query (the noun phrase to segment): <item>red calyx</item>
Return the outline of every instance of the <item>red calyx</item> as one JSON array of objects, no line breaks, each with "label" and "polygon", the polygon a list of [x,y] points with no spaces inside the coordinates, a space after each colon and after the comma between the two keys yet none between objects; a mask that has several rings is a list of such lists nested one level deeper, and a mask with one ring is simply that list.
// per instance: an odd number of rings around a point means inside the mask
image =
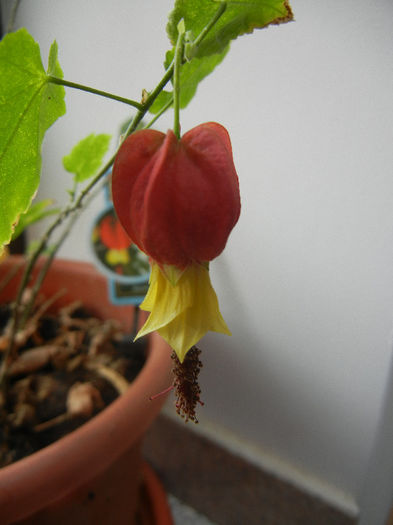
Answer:
[{"label": "red calyx", "polygon": [[156,130],[140,130],[129,136],[121,146],[115,161],[112,173],[112,193],[115,210],[123,227],[134,243],[143,251],[160,264],[173,264],[181,269],[192,263],[212,260],[223,251],[228,237],[240,215],[240,200],[238,179],[233,162],[229,136],[225,128],[219,124],[211,122],[197,126],[189,131],[179,140],[170,129],[166,135]]}]

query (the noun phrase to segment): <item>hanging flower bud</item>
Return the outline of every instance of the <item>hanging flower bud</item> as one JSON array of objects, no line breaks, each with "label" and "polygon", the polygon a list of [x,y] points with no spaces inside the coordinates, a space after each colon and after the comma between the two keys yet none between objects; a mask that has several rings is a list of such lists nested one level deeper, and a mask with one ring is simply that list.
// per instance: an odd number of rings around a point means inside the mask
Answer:
[{"label": "hanging flower bud", "polygon": [[192,263],[199,263],[212,260],[223,251],[230,232],[238,220],[240,209],[240,200],[238,180],[233,162],[230,140],[226,129],[217,123],[205,123],[190,130],[179,140],[170,129],[166,135],[156,130],[141,130],[131,135],[124,141],[115,160],[112,176],[112,192],[114,204],[119,219],[128,235],[139,248],[160,264],[174,265],[181,269]]},{"label": "hanging flower bud", "polygon": [[151,258],[152,269],[149,290],[140,308],[152,312],[137,337],[155,330],[173,347],[181,363],[187,353],[208,330],[231,334],[219,310],[217,297],[211,284],[207,262],[213,259],[223,251],[230,233],[237,221],[240,213],[240,200],[238,180],[233,161],[230,141],[227,131],[218,123],[206,123],[193,128],[179,140],[171,130],[166,134],[153,130],[141,130],[128,137],[121,146],[115,161],[112,174],[112,193],[115,210],[124,229],[135,244]]}]

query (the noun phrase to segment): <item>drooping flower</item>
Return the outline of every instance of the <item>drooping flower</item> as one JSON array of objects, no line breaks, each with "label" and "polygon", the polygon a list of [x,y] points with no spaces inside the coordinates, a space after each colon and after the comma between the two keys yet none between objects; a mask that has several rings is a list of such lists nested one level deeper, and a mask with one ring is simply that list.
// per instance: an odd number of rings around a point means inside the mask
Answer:
[{"label": "drooping flower", "polygon": [[230,333],[219,311],[217,298],[210,282],[207,263],[223,251],[230,233],[237,221],[240,213],[240,200],[238,180],[233,161],[229,135],[223,126],[210,122],[198,126],[189,131],[179,140],[171,130],[166,134],[153,130],[141,130],[128,137],[121,146],[115,161],[112,174],[112,193],[115,209],[122,226],[135,244],[152,259],[152,271],[149,291],[141,307],[152,313],[138,335],[157,329],[175,350],[181,362],[188,350],[209,330]]}]

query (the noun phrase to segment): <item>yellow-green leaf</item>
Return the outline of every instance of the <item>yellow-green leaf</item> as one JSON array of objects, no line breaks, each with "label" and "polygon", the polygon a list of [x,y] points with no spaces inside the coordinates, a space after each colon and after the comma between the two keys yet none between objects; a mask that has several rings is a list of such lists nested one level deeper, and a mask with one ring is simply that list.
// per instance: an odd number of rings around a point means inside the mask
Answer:
[{"label": "yellow-green leaf", "polygon": [[271,24],[278,24],[292,20],[293,16],[288,0],[229,0],[225,2],[220,2],[216,0],[176,0],[174,10],[170,13],[167,28],[168,36],[174,46],[177,40],[177,25],[180,19],[184,19],[186,31],[191,31],[195,38],[206,27],[213,18],[221,4],[226,4],[226,9],[217,22],[210,30],[198,48],[196,56],[201,57],[222,52],[231,41],[244,34],[253,32],[254,29],[263,28]]},{"label": "yellow-green leaf", "polygon": [[83,139],[77,144],[74,147],[69,155],[63,157],[63,164],[65,169],[69,172],[74,174],[75,182],[79,183],[84,181],[96,174],[102,163],[104,156],[108,150],[111,138],[111,136],[106,134],[99,134],[97,135],[93,133]]},{"label": "yellow-green leaf", "polygon": [[[18,222],[18,217],[28,209],[39,184],[41,165],[41,146],[45,132],[59,117],[65,113],[64,90],[62,86],[51,84],[42,64],[39,46],[25,28],[6,35],[0,43],[0,247],[10,241],[14,225]],[[48,72],[62,78],[62,72],[57,60],[57,44],[53,43],[50,52]]]}]

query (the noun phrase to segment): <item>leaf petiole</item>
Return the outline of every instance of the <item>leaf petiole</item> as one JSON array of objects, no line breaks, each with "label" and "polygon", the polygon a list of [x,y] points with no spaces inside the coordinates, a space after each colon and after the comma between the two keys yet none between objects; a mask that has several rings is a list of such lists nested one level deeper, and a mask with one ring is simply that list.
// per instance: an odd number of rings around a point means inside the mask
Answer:
[{"label": "leaf petiole", "polygon": [[121,102],[134,107],[140,110],[144,107],[142,104],[136,101],[119,96],[115,95],[111,93],[100,90],[87,86],[81,84],[68,81],[54,76],[48,75],[47,78],[48,82],[63,86],[77,89],[94,94],[99,95],[104,97]]}]

